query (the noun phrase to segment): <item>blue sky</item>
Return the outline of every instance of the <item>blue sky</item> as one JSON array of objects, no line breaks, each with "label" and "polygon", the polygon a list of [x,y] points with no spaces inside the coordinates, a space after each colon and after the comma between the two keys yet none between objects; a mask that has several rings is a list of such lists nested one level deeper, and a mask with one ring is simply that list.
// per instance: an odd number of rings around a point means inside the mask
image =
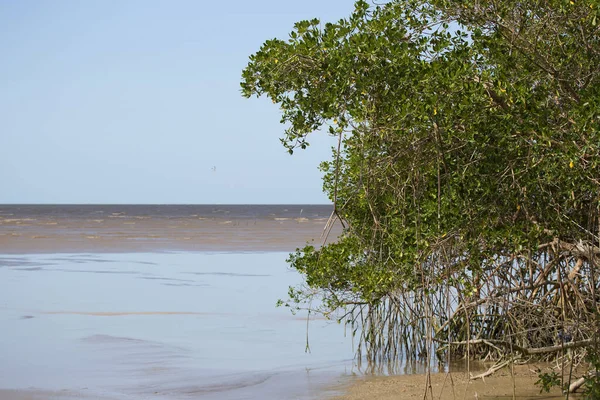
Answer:
[{"label": "blue sky", "polygon": [[286,38],[295,21],[317,17],[324,21],[336,20],[350,14],[354,0],[264,0],[219,2],[198,0],[155,1],[147,0],[62,1],[0,0],[0,203],[328,203],[321,189],[321,174],[317,169],[319,162],[329,158],[334,140],[325,134],[314,134],[308,149],[289,156],[278,140],[283,131],[277,106],[266,99],[243,99],[239,89],[240,75],[251,54],[266,40],[275,37]]}]

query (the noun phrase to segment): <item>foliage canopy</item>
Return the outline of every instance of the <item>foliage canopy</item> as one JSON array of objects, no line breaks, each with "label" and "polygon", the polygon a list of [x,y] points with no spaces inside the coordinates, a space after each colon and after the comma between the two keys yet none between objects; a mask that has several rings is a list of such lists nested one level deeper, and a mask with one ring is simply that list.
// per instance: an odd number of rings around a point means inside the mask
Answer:
[{"label": "foliage canopy", "polygon": [[433,342],[438,352],[504,356],[507,346],[527,357],[537,353],[533,350],[557,344],[557,340],[588,343],[598,328],[597,311],[600,294],[597,263],[600,199],[600,9],[596,1],[532,0],[512,1],[398,0],[374,7],[361,0],[347,19],[324,24],[317,20],[297,22],[288,40],[268,39],[243,71],[242,89],[244,96],[267,96],[280,106],[286,130],[282,142],[290,152],[307,146],[309,134],[324,129],[340,138],[340,147],[333,150],[333,159],[323,163],[324,189],[335,204],[335,216],[344,225],[344,233],[336,242],[317,248],[308,246],[291,255],[289,263],[306,277],[306,287],[290,290],[291,299],[301,303],[317,295],[322,301],[320,311],[346,320],[354,326],[371,359],[430,354]]}]

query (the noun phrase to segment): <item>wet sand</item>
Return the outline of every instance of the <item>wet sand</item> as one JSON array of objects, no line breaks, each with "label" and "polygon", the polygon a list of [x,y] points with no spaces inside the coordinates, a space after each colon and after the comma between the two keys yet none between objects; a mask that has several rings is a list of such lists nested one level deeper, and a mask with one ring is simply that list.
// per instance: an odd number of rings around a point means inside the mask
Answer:
[{"label": "wet sand", "polygon": [[[508,368],[499,371],[483,380],[468,380],[466,372],[440,373],[431,374],[431,388],[426,399],[447,400],[474,399],[503,400],[515,399],[524,400],[537,400],[564,399],[565,397],[557,387],[547,393],[540,393],[540,388],[534,384],[538,379],[538,375],[535,369],[539,367],[548,372],[552,366],[545,364],[516,365],[513,372]],[[365,399],[380,400],[415,399],[424,399],[426,387],[426,375],[417,374],[413,375],[358,377],[354,379],[340,379],[337,389],[345,393],[339,396],[333,396],[331,400],[361,400]],[[570,398],[577,399],[577,395],[571,395]]]},{"label": "wet sand", "polygon": [[[478,399],[499,400],[517,399],[522,400],[540,400],[565,399],[556,387],[548,393],[541,393],[535,383],[538,379],[535,370],[538,364],[516,366],[513,375],[509,369],[500,371],[484,380],[469,381],[465,372],[435,373],[431,375],[431,391],[428,391],[427,399],[444,400]],[[423,399],[426,388],[426,376],[422,374],[411,374],[394,376],[376,376],[352,375],[338,376],[336,385],[321,388],[312,393],[312,398],[327,400],[378,400]],[[98,394],[90,395],[86,390],[76,391],[65,390],[59,391],[26,390],[0,390],[0,400],[69,400],[73,399],[116,400],[121,397],[106,397]],[[289,392],[280,392],[281,399],[297,398]],[[204,398],[201,392],[190,394],[190,398]],[[153,397],[161,398],[164,393],[155,392]],[[574,400],[581,396],[571,395]]]}]

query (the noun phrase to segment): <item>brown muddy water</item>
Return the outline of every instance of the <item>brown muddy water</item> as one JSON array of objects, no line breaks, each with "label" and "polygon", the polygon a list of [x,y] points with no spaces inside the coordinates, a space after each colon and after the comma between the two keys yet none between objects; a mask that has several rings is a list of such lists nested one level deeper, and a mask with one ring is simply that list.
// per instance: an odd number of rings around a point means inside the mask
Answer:
[{"label": "brown muddy water", "polygon": [[[0,254],[76,252],[151,252],[175,250],[190,251],[284,251],[289,252],[313,240],[317,246],[325,239],[324,230],[332,211],[332,206],[326,205],[55,205],[0,205]],[[334,226],[328,237],[331,241],[340,233],[339,224]]]}]

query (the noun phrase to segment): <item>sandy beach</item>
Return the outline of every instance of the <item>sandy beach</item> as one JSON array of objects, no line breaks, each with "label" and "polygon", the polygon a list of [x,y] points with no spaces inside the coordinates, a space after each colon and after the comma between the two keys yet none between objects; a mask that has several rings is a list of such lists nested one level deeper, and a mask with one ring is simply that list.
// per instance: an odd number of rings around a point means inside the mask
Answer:
[{"label": "sandy beach", "polygon": [[[534,384],[539,379],[535,369],[539,367],[547,369],[552,366],[544,364],[516,365],[513,372],[508,368],[499,371],[483,380],[468,380],[466,372],[440,373],[431,373],[431,389],[428,393],[428,399],[445,400],[478,399],[501,400],[517,399],[522,400],[537,400],[564,399],[564,395],[556,387],[549,393],[540,393],[540,388]],[[341,382],[338,388],[345,393],[338,396],[333,396],[331,400],[360,400],[364,399],[383,400],[412,399],[423,399],[427,386],[427,376],[422,374],[414,375],[358,377],[345,383]],[[574,399],[579,398],[572,394],[570,397]]]}]

